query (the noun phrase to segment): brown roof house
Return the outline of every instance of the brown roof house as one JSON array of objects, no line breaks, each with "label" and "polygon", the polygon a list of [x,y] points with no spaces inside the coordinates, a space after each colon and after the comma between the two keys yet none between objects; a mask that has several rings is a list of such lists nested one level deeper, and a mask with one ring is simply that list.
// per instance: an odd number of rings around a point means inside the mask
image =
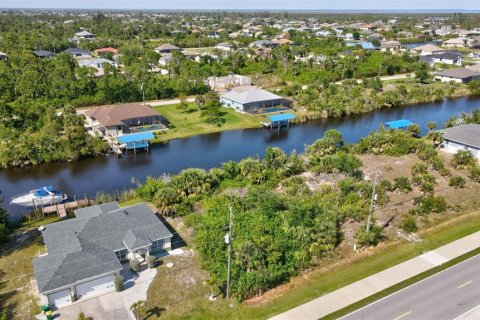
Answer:
[{"label": "brown roof house", "polygon": [[166,129],[168,124],[168,120],[155,110],[149,106],[138,103],[129,103],[131,104],[113,105],[108,105],[100,106],[87,110],[82,113],[86,116],[85,127],[90,131],[101,136],[112,137],[116,137],[128,133]]}]

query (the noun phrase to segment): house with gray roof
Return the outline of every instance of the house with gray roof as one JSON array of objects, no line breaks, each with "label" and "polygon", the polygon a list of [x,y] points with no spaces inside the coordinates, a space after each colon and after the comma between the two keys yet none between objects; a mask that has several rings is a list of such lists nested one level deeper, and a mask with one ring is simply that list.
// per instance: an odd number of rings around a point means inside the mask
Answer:
[{"label": "house with gray roof", "polygon": [[53,58],[55,55],[56,54],[50,51],[44,50],[37,50],[32,53],[38,58]]},{"label": "house with gray roof", "polygon": [[173,235],[162,222],[145,203],[120,208],[116,202],[113,202],[75,210],[75,218],[53,223],[44,227],[42,234],[48,253],[34,258],[33,267],[39,291],[42,297],[42,304],[49,304],[57,308],[68,305],[76,299],[102,294],[114,290],[113,278],[123,269],[122,263],[132,259],[146,259],[151,253],[171,249],[171,239]]},{"label": "house with gray roof", "polygon": [[71,48],[67,49],[64,51],[63,52],[67,53],[74,57],[91,57],[91,52],[87,50],[80,48],[76,47],[78,48]]},{"label": "house with gray roof", "polygon": [[452,81],[459,83],[467,83],[473,80],[480,80],[480,72],[475,71],[467,68],[456,68],[454,69],[448,69],[435,73],[435,81],[448,82]]},{"label": "house with gray roof", "polygon": [[480,160],[480,125],[476,124],[464,124],[440,130],[438,131],[443,134],[443,142],[441,146],[448,152],[454,154],[461,150],[467,150],[471,151],[476,158]]},{"label": "house with gray roof", "polygon": [[226,107],[232,108],[238,111],[252,113],[266,112],[273,109],[285,107],[286,100],[280,96],[255,86],[239,86],[221,95],[220,98],[221,104]]}]

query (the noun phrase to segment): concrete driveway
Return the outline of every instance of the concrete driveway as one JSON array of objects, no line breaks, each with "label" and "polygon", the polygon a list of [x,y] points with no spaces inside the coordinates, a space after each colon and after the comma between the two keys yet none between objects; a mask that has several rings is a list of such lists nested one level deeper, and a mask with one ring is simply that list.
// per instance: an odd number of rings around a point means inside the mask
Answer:
[{"label": "concrete driveway", "polygon": [[122,275],[125,280],[125,289],[121,292],[111,292],[106,294],[102,294],[78,300],[71,305],[58,310],[54,313],[55,319],[71,319],[76,320],[80,312],[83,312],[86,317],[93,317],[94,320],[122,320],[135,319],[134,315],[129,310],[131,305],[137,301],[147,299],[147,292],[150,284],[156,276],[157,269],[146,269],[137,274],[132,273],[129,269],[127,263],[122,271]]}]

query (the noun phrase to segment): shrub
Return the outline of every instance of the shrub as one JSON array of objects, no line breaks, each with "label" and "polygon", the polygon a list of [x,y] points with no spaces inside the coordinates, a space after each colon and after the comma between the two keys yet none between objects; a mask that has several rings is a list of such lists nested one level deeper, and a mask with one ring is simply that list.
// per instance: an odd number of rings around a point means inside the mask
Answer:
[{"label": "shrub", "polygon": [[480,166],[472,166],[470,169],[470,173],[469,177],[474,181],[476,182],[480,182]]},{"label": "shrub", "polygon": [[140,268],[140,264],[138,260],[136,259],[131,259],[129,262],[129,266],[131,271],[135,272],[139,272]]},{"label": "shrub", "polygon": [[429,162],[431,163],[433,169],[437,171],[440,171],[445,168],[444,162],[437,156],[431,158]]},{"label": "shrub", "polygon": [[444,198],[440,196],[436,196],[431,195],[427,196],[423,196],[419,197],[414,200],[414,204],[417,205],[418,210],[416,210],[417,213],[426,215],[433,212],[436,213],[444,212],[447,208],[447,204]]},{"label": "shrub", "polygon": [[120,275],[116,275],[114,278],[114,284],[116,291],[118,291],[119,292],[124,290],[124,277]]},{"label": "shrub", "polygon": [[466,182],[464,178],[460,176],[454,176],[449,179],[449,186],[453,186],[455,188],[464,188],[466,184]]},{"label": "shrub", "polygon": [[383,234],[383,230],[381,227],[377,226],[372,223],[371,227],[368,233],[366,230],[366,226],[362,225],[358,231],[357,234],[358,243],[362,246],[375,246],[384,238]]},{"label": "shrub", "polygon": [[423,163],[415,163],[412,167],[411,172],[413,177],[414,176],[420,175],[427,174],[428,170],[428,166]]},{"label": "shrub", "polygon": [[420,186],[420,190],[425,193],[433,193],[434,189],[434,184],[429,182],[423,182]]},{"label": "shrub", "polygon": [[405,214],[403,218],[400,225],[401,229],[408,233],[416,232],[418,230],[416,222],[415,217],[409,214]]},{"label": "shrub", "polygon": [[404,193],[407,193],[412,190],[411,182],[410,181],[407,177],[403,176],[399,176],[394,179],[394,189],[397,189]]},{"label": "shrub", "polygon": [[454,156],[452,161],[452,165],[457,168],[466,168],[470,166],[476,165],[476,161],[472,153],[468,150],[459,150]]},{"label": "shrub", "polygon": [[153,256],[148,256],[147,261],[147,265],[149,269],[151,269],[155,268],[156,260],[157,259]]},{"label": "shrub", "polygon": [[379,188],[383,190],[390,191],[394,191],[396,189],[392,183],[390,181],[386,180],[382,180],[379,185]]}]

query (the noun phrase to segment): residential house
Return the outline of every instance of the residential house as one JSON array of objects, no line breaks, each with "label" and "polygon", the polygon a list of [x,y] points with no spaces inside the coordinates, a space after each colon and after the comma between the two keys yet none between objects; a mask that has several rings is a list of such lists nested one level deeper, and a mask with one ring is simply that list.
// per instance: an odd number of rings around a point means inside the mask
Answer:
[{"label": "residential house", "polygon": [[454,38],[447,40],[443,42],[443,46],[447,47],[466,48],[474,48],[479,46],[480,42],[476,39],[464,37],[457,37],[459,38]]},{"label": "residential house", "polygon": [[380,50],[384,52],[392,52],[399,51],[402,47],[401,43],[398,41],[382,41],[381,43]]},{"label": "residential house", "polygon": [[181,51],[182,49],[174,45],[168,44],[164,44],[162,45],[157,47],[153,50],[160,54],[171,53],[175,51]]},{"label": "residential house", "polygon": [[96,76],[103,76],[104,74],[104,64],[108,64],[114,67],[117,67],[116,63],[110,60],[104,58],[98,57],[93,57],[95,58],[89,57],[91,58],[76,58],[77,62],[80,67],[88,67],[97,69]]},{"label": "residential house", "polygon": [[232,74],[227,76],[222,77],[218,77],[212,76],[207,78],[207,83],[213,91],[223,91],[228,90],[235,87],[244,86],[251,86],[251,78],[249,77],[239,75],[235,74]]},{"label": "residential house", "polygon": [[75,36],[70,40],[77,42],[88,40],[95,40],[95,38],[96,38],[94,34],[84,30],[84,31],[79,32],[75,33]]},{"label": "residential house", "polygon": [[220,100],[223,106],[232,108],[238,111],[252,113],[259,113],[271,110],[277,108],[283,108],[286,103],[285,99],[279,96],[255,86],[242,86],[240,87],[236,87],[220,96]]},{"label": "residential house", "polygon": [[169,44],[164,44],[156,48],[153,50],[160,54],[160,57],[158,63],[162,66],[166,66],[172,61],[173,57],[173,52],[181,52],[182,49],[176,46]]},{"label": "residential house", "polygon": [[92,56],[90,51],[80,48],[70,48],[63,51],[73,56],[74,57],[84,57],[84,58]]},{"label": "residential house", "polygon": [[249,44],[249,47],[256,48],[271,48],[276,46],[278,45],[269,40],[257,40],[259,41],[255,41]]},{"label": "residential house", "polygon": [[383,35],[379,33],[373,33],[369,35],[368,34],[367,40],[368,38],[368,41],[378,40],[380,41],[384,39]]},{"label": "residential house", "polygon": [[70,304],[74,301],[109,292],[114,290],[114,277],[119,274],[123,268],[122,263],[132,259],[144,260],[153,253],[171,249],[171,240],[173,235],[162,222],[145,203],[120,208],[116,201],[75,210],[75,218],[49,224],[41,231],[48,253],[34,258],[33,267],[42,304],[48,304],[56,308],[61,308]]},{"label": "residential house", "polygon": [[215,45],[215,49],[216,48],[223,51],[229,52],[234,50],[235,46],[232,44],[224,42]]},{"label": "residential house", "polygon": [[145,129],[145,127],[166,128],[169,122],[158,112],[149,106],[137,103],[130,103],[128,104],[99,106],[82,112],[86,116],[85,125],[88,131],[101,136],[112,137],[116,137],[128,133],[140,131]]},{"label": "residential house", "polygon": [[456,126],[439,130],[439,132],[443,134],[443,142],[441,146],[448,152],[454,154],[461,150],[467,150],[471,151],[474,156],[480,161],[480,124],[463,124]]},{"label": "residential house", "polygon": [[220,33],[216,32],[209,32],[207,36],[207,38],[216,39],[220,38],[221,37]]},{"label": "residential house", "polygon": [[448,69],[435,73],[435,81],[448,82],[452,81],[459,83],[467,83],[473,80],[480,80],[480,72],[475,71],[467,68],[458,68],[454,69]]},{"label": "residential house", "polygon": [[118,49],[110,47],[105,47],[107,48],[103,48],[95,49],[94,52],[97,55],[106,54],[104,53],[109,53],[113,55],[114,56],[118,55]]},{"label": "residential house", "polygon": [[412,50],[418,53],[422,56],[425,56],[437,54],[445,52],[445,50],[437,46],[431,44],[427,44],[415,48],[413,49]]},{"label": "residential house", "polygon": [[53,52],[44,50],[36,50],[38,51],[33,51],[33,54],[38,58],[42,58],[40,59],[47,58],[45,59],[52,58],[56,55]]},{"label": "residential house", "polygon": [[463,62],[463,56],[461,53],[457,52],[446,52],[437,54],[431,56],[433,63],[440,63],[444,64],[462,66]]}]

